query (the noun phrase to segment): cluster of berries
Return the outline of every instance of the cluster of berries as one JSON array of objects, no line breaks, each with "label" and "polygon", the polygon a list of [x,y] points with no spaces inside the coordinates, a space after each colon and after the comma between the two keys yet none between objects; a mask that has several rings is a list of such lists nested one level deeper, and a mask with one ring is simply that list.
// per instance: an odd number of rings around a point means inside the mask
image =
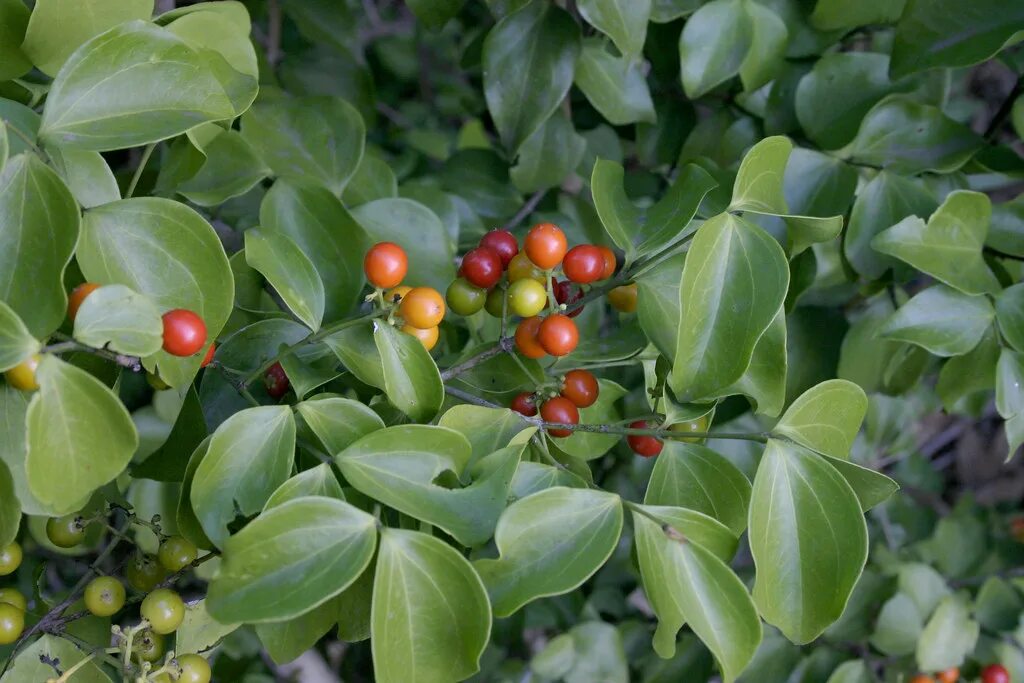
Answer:
[{"label": "cluster of berries", "polygon": [[[586,370],[576,369],[567,372],[561,379],[560,392],[541,402],[539,410],[542,419],[548,422],[569,425],[579,424],[579,409],[593,405],[599,397],[599,384],[595,376]],[[510,405],[511,409],[525,416],[532,417],[538,414],[537,402],[541,400],[540,393],[523,392],[514,397]],[[573,429],[551,427],[547,431],[551,436],[561,438],[571,436]]]},{"label": "cluster of berries", "polygon": [[[951,667],[932,676],[925,674],[918,674],[911,679],[909,683],[956,683],[961,680],[959,667]],[[981,670],[980,677],[980,683],[1010,683],[1011,679],[1008,670],[1003,666],[999,664],[992,664]]]},{"label": "cluster of berries", "polygon": [[429,352],[439,340],[439,326],[445,315],[445,302],[440,293],[431,287],[412,287],[401,284],[408,272],[408,258],[403,248],[393,242],[382,242],[371,246],[364,258],[364,271],[367,279],[377,290],[375,296],[386,306],[396,307],[404,323],[400,330],[417,338]]}]

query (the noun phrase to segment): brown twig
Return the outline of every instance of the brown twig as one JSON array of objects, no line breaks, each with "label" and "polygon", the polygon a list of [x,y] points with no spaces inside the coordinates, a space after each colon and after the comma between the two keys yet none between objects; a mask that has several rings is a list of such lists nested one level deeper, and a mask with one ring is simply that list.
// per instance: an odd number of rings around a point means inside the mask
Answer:
[{"label": "brown twig", "polygon": [[529,198],[513,217],[501,226],[501,229],[509,230],[515,227],[533,212],[546,193],[546,190],[539,190],[529,197]]}]

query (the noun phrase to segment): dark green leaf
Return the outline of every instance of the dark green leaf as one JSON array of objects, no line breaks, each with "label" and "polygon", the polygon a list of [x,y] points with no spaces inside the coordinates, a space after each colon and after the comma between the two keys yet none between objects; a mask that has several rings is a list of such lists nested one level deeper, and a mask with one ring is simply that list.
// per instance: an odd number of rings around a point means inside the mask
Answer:
[{"label": "dark green leaf", "polygon": [[257,155],[254,149],[237,131],[221,129],[219,133],[201,149],[206,159],[196,173],[174,189],[192,202],[202,206],[215,206],[233,198],[244,194],[272,172]]},{"label": "dark green leaf", "polygon": [[653,0],[582,0],[577,4],[580,15],[590,24],[603,33],[609,36],[622,54],[628,57],[639,55],[643,48]]},{"label": "dark green leaf", "polygon": [[33,64],[21,48],[30,16],[30,9],[20,0],[0,0],[0,81],[5,81],[22,76],[31,70]]},{"label": "dark green leaf", "polygon": [[627,57],[617,57],[608,52],[602,42],[594,43],[588,41],[584,46],[576,65],[575,83],[594,107],[612,124],[619,125],[640,122],[653,123],[656,119],[653,101],[639,63],[634,62]]},{"label": "dark green leaf", "polygon": [[578,165],[586,148],[586,141],[574,129],[570,120],[557,111],[545,123],[526,139],[520,149],[517,164],[510,169],[511,178],[517,189],[523,192],[533,192],[543,189],[559,186]]},{"label": "dark green leaf", "polygon": [[1024,351],[1024,282],[1009,287],[1001,292],[996,298],[995,310],[1000,332],[1004,339],[1017,351]]},{"label": "dark green leaf", "polygon": [[466,0],[410,0],[409,5],[416,17],[428,27],[433,30],[439,30],[453,17],[457,14]]}]

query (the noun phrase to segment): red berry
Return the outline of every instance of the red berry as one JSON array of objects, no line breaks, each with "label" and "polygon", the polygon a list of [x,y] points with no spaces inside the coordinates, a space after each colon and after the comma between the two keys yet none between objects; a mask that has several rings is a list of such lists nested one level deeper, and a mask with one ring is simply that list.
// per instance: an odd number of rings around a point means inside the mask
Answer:
[{"label": "red berry", "polygon": [[516,346],[520,353],[527,358],[536,359],[544,357],[547,353],[538,340],[538,331],[542,323],[541,318],[535,316],[526,319],[521,322],[517,328],[514,337]]},{"label": "red berry", "polygon": [[586,370],[574,369],[565,374],[561,395],[567,398],[580,408],[585,408],[595,404],[599,394],[599,384],[594,375]]},{"label": "red berry", "polygon": [[534,395],[528,392],[522,392],[514,397],[511,402],[510,407],[513,411],[517,412],[525,416],[530,417],[537,415],[538,411],[535,400]]},{"label": "red berry", "polygon": [[466,254],[463,258],[461,268],[462,275],[471,283],[479,288],[490,289],[499,281],[503,272],[503,267],[500,255],[495,251],[486,247],[477,247]]},{"label": "red berry", "polygon": [[[580,288],[567,280],[561,281],[557,281],[552,277],[553,289],[557,303],[564,304],[568,307],[583,298],[583,293]],[[571,318],[578,316],[583,310],[584,306],[580,306],[573,309],[567,309],[566,315]]]},{"label": "red berry", "polygon": [[99,283],[85,282],[73,289],[69,296],[68,303],[68,318],[73,323],[80,307],[86,298],[94,291],[100,287]]},{"label": "red berry", "polygon": [[982,683],[1010,683],[1011,679],[1008,670],[1000,664],[993,664],[984,668],[981,673],[981,679]]},{"label": "red berry", "polygon": [[[577,407],[568,399],[560,396],[548,400],[541,406],[540,413],[543,420],[550,423],[575,425],[579,423],[579,413]],[[557,428],[548,428],[548,433],[553,437],[569,437],[573,430]]]},{"label": "red berry", "polygon": [[214,358],[216,351],[216,343],[211,343],[205,356],[201,364],[204,368],[210,364]]},{"label": "red berry", "polygon": [[602,255],[604,260],[604,268],[600,279],[607,279],[613,276],[617,267],[617,259],[614,252],[609,248],[605,246],[597,246]]},{"label": "red berry", "polygon": [[163,349],[169,354],[182,357],[190,356],[200,351],[205,344],[207,337],[207,331],[204,321],[195,313],[186,309],[175,309],[163,314]]},{"label": "red berry", "polygon": [[[653,457],[658,455],[662,451],[663,443],[660,439],[649,435],[627,435],[627,443],[632,450],[637,454],[643,457]],[[651,427],[646,421],[640,420],[629,424],[629,429],[645,429]]]},{"label": "red berry", "polygon": [[576,349],[579,339],[579,332],[574,322],[567,316],[560,314],[553,314],[545,318],[538,328],[537,339],[544,351],[553,356],[559,357],[567,355]]},{"label": "red berry", "polygon": [[275,399],[279,399],[286,394],[290,387],[290,381],[280,363],[276,363],[266,370],[264,381],[268,394]]},{"label": "red berry", "polygon": [[374,245],[367,252],[364,258],[364,271],[368,281],[375,287],[383,289],[393,288],[400,284],[406,275],[408,267],[408,259],[403,247],[391,242],[382,242]]},{"label": "red berry", "polygon": [[563,260],[562,267],[565,274],[572,281],[583,285],[600,279],[605,269],[604,255],[598,248],[592,245],[578,245],[569,250]]},{"label": "red berry", "polygon": [[507,268],[512,259],[519,251],[519,246],[515,237],[507,230],[498,229],[486,233],[480,241],[479,246],[489,248],[499,255],[503,268]]},{"label": "red berry", "polygon": [[544,270],[552,269],[562,262],[567,250],[567,240],[563,231],[557,226],[551,223],[541,223],[536,225],[528,232],[524,242],[524,248],[529,258],[535,265]]}]

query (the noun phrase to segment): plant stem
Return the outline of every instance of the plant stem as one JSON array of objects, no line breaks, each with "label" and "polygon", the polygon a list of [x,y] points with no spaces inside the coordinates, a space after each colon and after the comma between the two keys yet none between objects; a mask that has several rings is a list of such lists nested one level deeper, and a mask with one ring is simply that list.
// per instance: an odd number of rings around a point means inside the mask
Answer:
[{"label": "plant stem", "polygon": [[442,381],[446,381],[472,369],[477,366],[505,352],[511,352],[514,346],[514,342],[512,337],[503,337],[492,345],[472,356],[464,361],[449,368],[441,372]]},{"label": "plant stem", "polygon": [[44,346],[39,352],[44,353],[52,353],[57,354],[78,351],[93,354],[139,373],[142,369],[141,360],[137,357],[120,354],[104,349],[95,348],[81,343],[59,332],[52,334],[53,338],[61,340],[60,343]]},{"label": "plant stem", "polygon": [[517,225],[532,213],[546,193],[546,190],[539,190],[531,195],[521,208],[517,211],[515,215],[500,227],[500,229],[509,230]]},{"label": "plant stem", "polygon": [[59,677],[55,679],[55,683],[66,683],[74,673],[87,665],[100,654],[94,651],[68,669]]},{"label": "plant stem", "polygon": [[156,143],[151,143],[144,148],[141,158],[128,187],[126,193],[125,198],[131,198],[134,192],[148,162],[156,146]]},{"label": "plant stem", "polygon": [[40,157],[45,160],[49,160],[50,158],[26,133],[16,126],[11,121],[7,120],[3,122],[8,126],[6,127],[13,132],[35,152]]}]

